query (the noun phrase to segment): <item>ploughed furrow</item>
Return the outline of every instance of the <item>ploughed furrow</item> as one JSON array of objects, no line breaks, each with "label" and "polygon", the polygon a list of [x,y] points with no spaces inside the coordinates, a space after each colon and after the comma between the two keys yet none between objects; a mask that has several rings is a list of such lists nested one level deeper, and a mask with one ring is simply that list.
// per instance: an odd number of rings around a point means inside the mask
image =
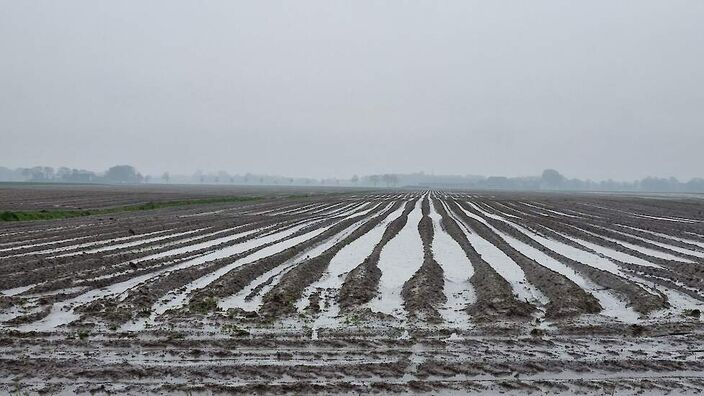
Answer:
[{"label": "ploughed furrow", "polygon": [[303,297],[297,301],[297,310],[302,314],[313,315],[312,327],[316,329],[321,328],[333,328],[341,325],[339,316],[340,312],[340,307],[338,303],[338,295],[347,274],[367,257],[382,238],[389,223],[401,216],[406,206],[402,200],[394,201],[396,209],[374,228],[343,248],[332,258],[323,275],[315,282],[308,286],[303,293]]},{"label": "ploughed furrow", "polygon": [[[234,234],[212,239],[213,237],[224,234],[215,234],[196,240],[188,239],[175,245],[170,245],[145,252],[107,256],[101,255],[84,255],[74,258],[62,258],[49,261],[40,260],[41,267],[30,272],[22,271],[4,279],[8,284],[41,284],[31,292],[45,292],[70,287],[77,285],[99,287],[111,282],[108,278],[123,279],[145,273],[167,265],[197,256],[218,252],[225,256],[232,247],[250,238],[268,234],[274,229],[278,231],[294,227],[301,223],[313,221],[305,218],[281,220],[266,218],[261,221],[242,225],[226,232],[230,234],[234,229]],[[334,222],[336,218],[315,217],[327,222]]]},{"label": "ploughed furrow", "polygon": [[[533,211],[543,216],[555,217],[555,215],[560,216],[565,216],[576,219],[580,219],[584,221],[588,221],[593,220],[597,221],[603,219],[603,216],[598,216],[592,213],[588,213],[580,212],[562,207],[563,206],[557,207],[544,202],[539,202],[535,201],[529,202],[522,201],[524,202],[514,202],[514,205],[520,205],[529,207],[533,209]],[[491,202],[495,204],[499,202]]]},{"label": "ploughed furrow", "polygon": [[286,215],[291,212],[298,211],[304,212],[306,211],[310,211],[316,208],[329,207],[340,205],[340,202],[336,200],[317,200],[313,202],[305,200],[306,201],[290,202],[277,202],[265,204],[252,205],[245,208],[237,214],[240,216],[273,216]]},{"label": "ploughed furrow", "polygon": [[[592,220],[587,222],[578,220],[559,214],[550,216],[562,223],[571,225],[593,235],[595,235],[609,241],[622,245],[631,251],[636,251],[641,253],[646,256],[636,256],[658,264],[665,263],[666,266],[669,261],[686,262],[694,262],[701,261],[701,258],[687,251],[675,250],[665,245],[654,243],[646,238],[629,235],[634,231],[622,227],[618,230],[612,229],[620,227],[614,224],[613,219],[600,221]],[[642,232],[641,235],[647,235]]]},{"label": "ploughed furrow", "polygon": [[317,202],[313,203],[297,203],[290,205],[282,206],[274,206],[273,208],[267,207],[257,207],[245,212],[246,215],[264,215],[271,216],[288,214],[288,213],[301,210],[308,210],[322,206],[326,206],[326,203],[320,203]]},{"label": "ploughed furrow", "polygon": [[[279,252],[271,256],[265,257],[253,262],[240,266],[225,274],[215,281],[209,284],[207,289],[200,289],[193,293],[189,303],[189,309],[202,312],[202,307],[212,306],[213,302],[218,299],[233,295],[245,288],[255,279],[303,253],[307,250],[320,244],[340,233],[357,222],[361,216],[367,215],[367,211],[362,211],[350,216],[334,225],[315,237]],[[379,212],[381,204],[370,204],[372,213]]]},{"label": "ploughed furrow", "polygon": [[522,206],[512,205],[507,205],[502,211],[503,214],[508,215],[521,220],[521,225],[533,233],[545,236],[551,239],[572,247],[583,250],[587,252],[597,254],[596,252],[575,241],[575,240],[567,237],[560,233],[559,230],[554,230],[548,226],[555,222],[551,218],[531,216],[519,208]]},{"label": "ploughed furrow", "polygon": [[[528,221],[538,222],[544,227],[543,232],[547,232],[549,237],[553,238],[582,250],[605,257],[617,264],[621,269],[638,278],[642,281],[648,281],[680,292],[701,301],[704,289],[704,265],[685,262],[675,262],[668,260],[660,260],[659,264],[652,264],[657,259],[650,257],[649,261],[630,253],[633,249],[623,248],[617,243],[596,236],[583,230],[549,219],[532,217]],[[665,298],[660,290],[660,299]]]},{"label": "ploughed furrow", "polygon": [[71,244],[84,243],[88,244],[94,243],[99,237],[101,241],[112,237],[117,240],[121,239],[128,239],[143,236],[141,235],[130,235],[128,230],[123,229],[110,232],[110,233],[102,232],[98,236],[94,232],[87,235],[72,235],[68,239],[66,233],[60,234],[50,238],[33,239],[6,244],[2,244],[3,246],[0,250],[0,258],[16,257],[38,253],[44,250],[51,250],[67,246],[71,246]]},{"label": "ploughed furrow", "polygon": [[379,256],[378,267],[381,273],[376,297],[366,305],[372,312],[379,313],[381,317],[393,318],[404,321],[409,315],[404,307],[402,294],[403,286],[420,268],[423,262],[423,244],[418,231],[418,225],[422,217],[421,204],[422,198],[417,201],[413,211],[409,213],[406,225],[401,230],[384,248]]},{"label": "ploughed furrow", "polygon": [[31,233],[12,236],[3,236],[0,248],[0,256],[19,255],[23,253],[32,254],[73,245],[91,243],[114,238],[127,238],[143,234],[165,232],[174,228],[178,228],[178,222],[168,221],[161,225],[151,224],[146,224],[130,217],[120,218],[121,219],[103,220],[97,220],[93,223],[83,223],[67,224],[63,227],[51,228],[42,233],[47,225],[28,221],[28,227],[32,228]]},{"label": "ploughed furrow", "polygon": [[289,208],[285,210],[278,210],[270,211],[263,214],[269,217],[289,216],[303,214],[312,214],[321,212],[329,210],[334,210],[342,206],[345,203],[336,202],[332,203],[328,202],[329,203],[317,203]]},{"label": "ploughed furrow", "polygon": [[[229,246],[228,242],[232,241],[234,238],[225,236],[221,239],[198,241],[183,244],[177,247],[172,247],[167,250],[163,250],[156,252],[152,251],[148,256],[141,257],[130,261],[138,262],[166,257],[170,259],[177,258],[183,254],[194,255],[207,253],[210,251],[219,250]],[[285,217],[282,219],[267,219],[264,221],[250,224],[240,229],[247,231],[256,230],[259,235],[264,235],[273,231],[278,231],[287,228],[294,227],[300,224],[317,220],[322,220],[330,222],[336,221],[334,217],[341,214],[331,212],[330,217],[318,216],[300,216],[293,218]]]},{"label": "ploughed furrow", "polygon": [[[138,274],[134,273],[106,280],[108,284],[102,287],[90,290],[68,300],[58,302],[51,307],[46,317],[36,321],[40,318],[32,318],[37,322],[27,325],[27,329],[39,329],[52,328],[62,324],[69,323],[79,318],[79,313],[84,316],[97,317],[109,321],[119,321],[129,317],[109,300],[113,298],[119,301],[125,298],[125,293],[159,276],[167,275],[172,272],[206,263],[221,258],[226,258],[254,249],[259,246],[281,239],[287,240],[287,236],[309,229],[304,225],[295,228],[254,239],[250,237],[251,241],[247,241],[226,251],[217,251],[188,260],[184,260],[175,264],[156,270]],[[138,307],[137,316],[144,316],[145,307]],[[186,272],[178,274],[187,276]]]},{"label": "ploughed furrow", "polygon": [[[589,241],[589,234],[580,230],[576,230],[576,232],[583,232],[577,236],[569,233],[574,228],[566,226],[550,217],[541,217],[528,215],[516,208],[515,212],[523,221],[523,226],[537,234],[543,235],[551,239],[574,248],[590,253],[607,258],[617,264],[623,264],[623,260],[628,260],[630,259],[639,260],[613,249],[604,247]],[[638,264],[649,266],[654,266],[654,264],[640,260]],[[585,239],[579,239],[580,236]]]},{"label": "ploughed furrow", "polygon": [[[84,287],[99,287],[145,273],[191,258],[195,254],[182,254],[182,255],[170,257],[169,260],[151,260],[143,262],[139,260],[126,260],[121,257],[112,259],[104,258],[95,258],[75,262],[73,267],[83,266],[82,270],[74,270],[73,274],[67,273],[65,268],[61,272],[62,276],[57,276],[52,280],[41,283],[26,293],[47,293],[59,289],[77,286]],[[257,230],[246,232],[241,232],[231,236],[232,243],[236,244],[253,237]],[[89,263],[88,268],[84,266]]]},{"label": "ploughed furrow", "polygon": [[601,314],[632,322],[637,322],[639,314],[643,314],[666,307],[666,301],[662,296],[650,293],[644,289],[624,278],[610,272],[592,267],[560,254],[547,247],[556,244],[547,239],[535,234],[521,226],[511,222],[480,205],[476,205],[476,209],[480,212],[483,219],[512,246],[542,265],[565,276],[595,297],[603,309]]},{"label": "ploughed furrow", "polygon": [[[239,221],[236,222],[222,221],[202,222],[189,222],[184,224],[168,233],[163,233],[159,235],[151,235],[156,233],[142,234],[142,237],[134,237],[128,240],[120,241],[120,239],[106,240],[102,240],[87,244],[73,246],[65,249],[57,249],[47,255],[49,259],[80,255],[84,257],[91,255],[99,256],[120,254],[132,251],[140,248],[157,246],[185,239],[189,239],[208,236],[208,235],[220,232],[225,232],[241,224],[247,223]],[[149,235],[149,238],[144,238]]]},{"label": "ploughed furrow", "polygon": [[[0,272],[5,273],[10,272],[19,265],[26,269],[31,266],[39,259],[50,260],[52,256],[68,255],[72,253],[83,253],[100,247],[107,248],[113,245],[119,246],[125,244],[133,245],[151,241],[159,241],[188,234],[201,233],[206,233],[210,230],[217,229],[217,225],[209,224],[184,224],[174,227],[151,225],[143,227],[132,224],[131,226],[125,226],[119,233],[106,235],[99,229],[90,230],[94,235],[89,242],[81,238],[67,238],[64,247],[46,249],[46,247],[29,252],[21,256],[16,256],[9,260],[5,258],[0,258]],[[133,230],[138,229],[139,233]]]},{"label": "ploughed furrow", "polygon": [[667,268],[651,267],[644,267],[628,263],[620,263],[626,270],[635,275],[654,284],[683,293],[694,299],[704,302],[704,268],[700,266],[687,267],[676,270]]},{"label": "ploughed furrow", "polygon": [[604,248],[591,242],[579,241],[581,244],[585,245],[589,248],[607,256],[626,270],[647,281],[678,291],[698,300],[704,301],[704,267],[701,263],[677,262],[670,260],[661,261],[659,265],[646,265],[642,262],[633,259],[632,255]]},{"label": "ploughed furrow", "polygon": [[[255,279],[243,289],[237,293],[222,300],[218,304],[220,308],[227,310],[231,308],[240,309],[251,312],[255,311],[260,312],[266,319],[271,319],[281,311],[277,306],[273,308],[269,306],[267,311],[262,311],[262,307],[265,302],[264,299],[274,287],[278,285],[283,276],[290,272],[288,271],[296,268],[303,263],[322,255],[327,251],[338,245],[349,236],[355,232],[359,227],[370,220],[366,217],[359,217],[360,220],[333,237],[307,250],[302,254],[288,261],[260,276]],[[266,301],[270,304],[278,304],[280,301],[270,300]],[[385,210],[391,205],[383,203]],[[281,304],[292,303],[293,301],[288,302],[280,302]]]},{"label": "ploughed furrow", "polygon": [[562,218],[558,221],[553,218],[536,216],[532,216],[530,220],[553,229],[555,231],[579,240],[578,243],[589,248],[599,253],[604,254],[618,261],[631,263],[644,266],[649,266],[670,265],[674,263],[677,265],[692,264],[684,262],[674,262],[660,258],[645,254],[640,251],[629,248],[622,244],[606,238],[590,231],[586,230],[583,225]]},{"label": "ploughed furrow", "polygon": [[97,247],[119,241],[133,239],[141,239],[148,235],[154,237],[190,231],[200,228],[209,228],[226,227],[224,220],[219,220],[201,225],[195,221],[180,221],[171,217],[166,218],[155,216],[150,217],[138,216],[132,212],[108,220],[98,219],[95,223],[85,224],[78,224],[60,231],[63,241],[55,244],[43,245],[38,249],[30,245],[27,249],[16,249],[2,253],[1,255],[13,258],[27,256],[51,256],[76,252],[81,253],[83,249]]},{"label": "ploughed furrow", "polygon": [[580,202],[581,205],[589,207],[592,210],[603,210],[607,217],[625,216],[640,220],[658,220],[671,223],[688,228],[693,227],[697,228],[701,227],[704,220],[704,214],[701,209],[701,202],[697,200],[656,200],[644,198],[629,197],[628,199],[600,199],[599,201],[585,202]]},{"label": "ploughed furrow", "polygon": [[548,297],[549,301],[545,308],[545,317],[550,318],[562,318],[587,313],[597,313],[602,310],[597,299],[565,276],[544,266],[523,254],[509,244],[481,219],[478,211],[466,202],[460,202],[460,208],[455,213],[483,238],[489,241],[502,251],[523,269],[527,280]]},{"label": "ploughed furrow", "polygon": [[362,225],[349,235],[326,250],[321,255],[308,259],[284,274],[279,283],[268,293],[263,298],[263,304],[261,310],[263,316],[272,317],[295,313],[296,309],[295,303],[301,296],[306,287],[318,280],[326,270],[330,262],[343,248],[361,237],[378,225],[387,217],[401,206],[401,201],[396,201],[389,208]]},{"label": "ploughed furrow", "polygon": [[[155,277],[128,290],[126,297],[119,296],[100,299],[78,310],[83,314],[101,318],[106,321],[123,323],[129,320],[150,317],[157,302],[170,292],[181,288],[195,281],[235,263],[269,247],[315,232],[318,227],[312,227],[304,225],[278,230],[274,233],[246,238],[237,243],[237,250],[230,251],[227,256],[204,255],[178,264],[177,268],[157,277]],[[324,228],[323,223],[318,223],[319,228]]]},{"label": "ploughed furrow", "polygon": [[600,205],[594,205],[583,202],[576,202],[572,206],[574,209],[586,215],[585,209],[594,214],[600,214],[599,218],[603,222],[618,223],[638,229],[644,227],[651,231],[655,231],[668,236],[678,238],[686,238],[688,232],[697,232],[697,230],[701,230],[702,226],[698,224],[691,224],[667,221],[667,219],[659,219],[655,216],[647,217],[637,217],[624,215],[623,211],[605,208]]},{"label": "ploughed furrow", "polygon": [[[599,228],[600,232],[587,231],[591,233],[599,235],[608,240],[620,244],[633,251],[637,251],[650,257],[658,259],[657,263],[664,265],[677,265],[682,262],[687,263],[697,263],[704,262],[701,258],[688,252],[686,253],[655,243],[650,242],[647,239],[634,237],[627,233],[614,231],[609,229]],[[654,261],[648,258],[648,261]]]},{"label": "ploughed furrow", "polygon": [[691,235],[680,237],[657,232],[650,229],[645,229],[641,227],[636,227],[620,224],[620,226],[646,234],[661,239],[654,239],[673,246],[675,242],[680,243],[675,246],[682,247],[687,250],[700,252],[704,251],[704,241],[693,240]]},{"label": "ploughed furrow", "polygon": [[652,231],[651,226],[652,222],[647,224],[648,229],[642,229],[643,225],[639,224],[634,225],[624,224],[617,218],[618,223],[613,221],[607,222],[599,222],[599,225],[605,228],[610,228],[613,232],[626,235],[632,238],[639,239],[651,244],[661,246],[662,248],[670,250],[699,258],[704,257],[704,243],[700,243],[685,238]]},{"label": "ploughed furrow", "polygon": [[490,241],[482,237],[475,231],[460,217],[453,212],[461,209],[458,205],[454,205],[453,210],[447,209],[450,216],[454,218],[462,228],[470,243],[488,264],[502,277],[509,282],[514,293],[519,300],[528,302],[535,305],[537,310],[534,314],[537,320],[541,320],[545,313],[545,305],[550,301],[535,285],[529,282],[523,269],[517,264],[504,252]]},{"label": "ploughed furrow", "polygon": [[[35,265],[13,273],[0,280],[0,284],[42,284],[31,292],[44,292],[69,287],[79,281],[89,281],[95,278],[99,281],[111,274],[119,275],[123,273],[138,272],[143,272],[185,257],[174,256],[169,260],[152,260],[140,262],[134,260],[139,255],[124,255],[106,256],[99,254],[93,255],[82,255],[78,257],[64,257],[52,259],[38,259]],[[211,249],[220,249],[232,244],[239,243],[238,239],[246,234],[239,232],[234,234],[232,240],[218,245],[205,248],[200,252],[190,253],[189,256],[200,253],[204,253]]]},{"label": "ploughed furrow", "polygon": [[430,207],[430,216],[435,231],[433,237],[433,255],[442,268],[444,277],[444,294],[447,300],[440,310],[443,320],[447,325],[462,328],[470,327],[470,318],[466,310],[467,305],[476,302],[476,296],[470,280],[474,273],[473,267],[461,246],[448,233],[442,225],[442,218],[435,207],[437,203],[435,199]]},{"label": "ploughed furrow", "polygon": [[185,256],[189,256],[203,254],[226,247],[228,242],[236,243],[235,241],[244,236],[254,234],[255,236],[268,234],[274,230],[285,229],[298,225],[298,222],[285,220],[280,222],[271,222],[254,223],[236,227],[226,232],[220,232],[211,234],[205,237],[191,238],[161,245],[151,248],[149,247],[136,250],[128,253],[138,253],[139,255],[131,256],[121,255],[122,260],[138,263],[163,259],[170,261]]},{"label": "ploughed furrow", "polygon": [[89,238],[91,236],[76,236],[68,238],[66,235],[58,235],[51,238],[32,238],[26,241],[4,242],[0,242],[0,251],[2,256],[14,254],[11,252],[21,249],[26,249],[30,248],[34,250],[37,248],[56,243],[65,243],[79,241]]},{"label": "ploughed furrow", "polygon": [[[151,294],[150,301],[157,297],[174,288],[169,289],[169,285],[181,285],[191,282],[198,284],[206,281],[200,279],[206,279],[212,274],[237,263],[244,258],[251,258],[254,253],[258,253],[297,239],[304,238],[312,233],[320,232],[346,217],[347,212],[338,217],[308,219],[298,220],[285,226],[270,228],[240,239],[224,248],[212,251],[206,254],[200,254],[185,262],[200,263],[198,267],[188,268],[175,272],[165,279],[161,280],[160,285],[151,287],[149,292],[140,294]],[[364,209],[359,212],[364,213]]]},{"label": "ploughed furrow", "polygon": [[433,199],[434,207],[441,217],[441,224],[444,230],[459,244],[474,268],[474,272],[470,280],[476,294],[476,300],[466,308],[468,313],[472,315],[473,319],[480,322],[490,322],[498,318],[529,318],[535,310],[534,306],[527,302],[518,300],[515,296],[510,283],[505,279],[481,257],[468,240],[465,233],[447,211],[441,200]]},{"label": "ploughed furrow", "polygon": [[442,267],[437,263],[433,255],[433,240],[434,232],[432,219],[429,217],[430,211],[429,199],[427,195],[422,201],[421,207],[422,217],[417,226],[423,246],[423,263],[418,271],[403,285],[401,293],[404,303],[404,307],[410,317],[436,323],[441,322],[442,318],[438,310],[447,300],[444,292],[444,275]]},{"label": "ploughed furrow", "polygon": [[334,210],[344,207],[346,204],[343,202],[338,202],[331,205],[324,205],[316,204],[302,208],[295,208],[282,212],[269,214],[278,216],[283,215],[299,215],[305,213],[311,213],[309,214],[318,213],[322,213],[327,211]]},{"label": "ploughed furrow", "polygon": [[98,229],[92,229],[90,235],[84,236],[79,236],[71,235],[71,238],[67,238],[51,243],[44,243],[16,246],[0,253],[0,259],[6,259],[21,260],[28,257],[33,258],[39,256],[46,256],[48,257],[75,252],[82,253],[83,249],[115,243],[140,240],[149,236],[154,237],[167,237],[172,234],[178,233],[179,230],[170,228],[157,230],[150,230],[138,234],[131,228],[125,228],[108,232]]},{"label": "ploughed furrow", "polygon": [[[565,235],[560,234],[560,236],[569,240],[578,247],[561,243],[551,247],[557,251],[566,250],[563,254],[575,258],[579,261],[599,268],[627,279],[659,297],[653,301],[662,301],[663,306],[671,306],[676,303],[680,309],[689,309],[694,305],[698,305],[692,299],[701,301],[700,291],[686,288],[672,280],[665,279],[661,276],[652,276],[656,273],[667,274],[670,278],[674,277],[679,279],[680,275],[665,269],[652,266],[643,266],[624,262],[612,257],[614,251],[601,251],[599,246],[582,240],[572,239]],[[687,282],[699,282],[700,277],[687,277]]]},{"label": "ploughed furrow", "polygon": [[[139,217],[134,213],[129,217],[121,217],[114,221],[106,222],[107,224],[99,223],[89,227],[81,224],[71,231],[62,230],[62,243],[58,245],[47,246],[42,243],[43,249],[38,249],[28,246],[25,254],[38,255],[63,255],[92,253],[100,251],[115,250],[123,245],[114,243],[120,240],[133,239],[137,240],[151,234],[159,234],[165,236],[182,232],[194,232],[200,227],[203,234],[212,231],[225,230],[236,226],[259,221],[272,221],[267,216],[223,216],[193,219],[172,220],[172,216],[166,218],[167,222],[156,222],[155,219],[163,220],[160,216]],[[79,244],[72,243],[78,238],[66,238],[67,231],[72,234],[80,233],[81,239]],[[17,256],[20,252],[17,247],[7,252],[0,250],[0,256],[11,254]],[[126,251],[128,246],[124,246]]]},{"label": "ploughed furrow", "polygon": [[479,210],[486,221],[494,227],[504,233],[543,253],[553,259],[574,270],[579,274],[605,289],[612,290],[627,301],[634,310],[642,314],[646,314],[652,311],[665,308],[667,303],[663,296],[651,293],[638,285],[626,279],[611,272],[588,265],[553,250],[559,241],[551,241],[546,237],[525,228],[523,223],[513,218],[503,217],[504,213],[488,205]]},{"label": "ploughed furrow", "polygon": [[323,207],[318,207],[303,211],[298,211],[288,212],[285,214],[289,216],[312,215],[329,215],[335,213],[342,212],[361,205],[364,203],[360,202],[354,202],[350,203],[346,202],[343,202],[332,205]]},{"label": "ploughed furrow", "polygon": [[369,302],[376,296],[380,278],[381,278],[381,271],[378,267],[379,258],[382,251],[388,242],[396,236],[405,226],[408,220],[408,215],[414,208],[418,199],[418,197],[406,203],[406,205],[401,215],[390,223],[386,229],[381,239],[376,245],[369,256],[364,261],[349,272],[340,290],[338,297],[338,304],[343,311],[349,310],[358,307]]},{"label": "ploughed furrow", "polygon": [[[67,230],[76,230],[85,226],[63,227],[49,227],[37,228],[30,225],[26,231],[19,231],[19,228],[12,229],[11,226],[6,226],[5,232],[0,232],[2,239],[0,243],[0,249],[4,250],[9,249],[13,249],[19,246],[25,245],[34,246],[41,246],[65,240]],[[92,235],[82,235],[71,239],[86,238]]]},{"label": "ploughed furrow", "polygon": [[[172,290],[152,306],[150,316],[146,321],[127,326],[127,329],[138,330],[157,320],[168,321],[168,317],[162,317],[166,312],[170,312],[169,316],[173,314],[178,314],[187,303],[191,295],[197,291],[206,287],[224,275],[229,273],[234,269],[245,264],[254,262],[262,258],[269,257],[281,251],[313,238],[329,229],[331,225],[326,225],[291,238],[282,238],[273,244],[268,244],[265,248],[257,250],[253,253],[204,275],[177,289]],[[191,313],[204,314],[219,307],[217,301],[208,299],[208,305],[191,307]],[[267,239],[272,240],[275,238],[265,237]],[[258,243],[263,244],[261,239]]]},{"label": "ploughed furrow", "polygon": [[661,266],[646,262],[617,250],[605,247],[593,242],[564,233],[562,236],[572,241],[578,248],[607,258],[618,266],[621,275],[626,274],[631,280],[642,284],[647,283],[650,288],[671,304],[676,304],[680,308],[688,309],[698,304],[692,300],[702,301],[704,268],[700,265],[692,263],[679,263],[675,266]]},{"label": "ploughed furrow", "polygon": [[[108,275],[98,277],[87,281],[111,282],[105,279],[118,275],[124,278],[128,277],[132,274],[152,271],[156,268],[195,257],[206,257],[210,259],[225,257],[239,251],[239,243],[252,238],[270,234],[274,227],[276,232],[296,227],[301,224],[310,224],[305,227],[312,227],[317,226],[310,220],[305,219],[292,222],[274,224],[263,229],[259,229],[255,227],[250,231],[239,234],[239,238],[234,239],[230,237],[225,238],[227,243],[218,240],[204,243],[205,246],[193,245],[193,249],[188,248],[181,254],[168,256],[168,260],[150,260],[145,263],[138,261],[125,262],[122,266],[129,265],[136,268],[114,274],[114,268],[106,269]],[[326,218],[322,223],[331,223],[337,220],[335,218]],[[305,229],[300,232],[305,232]]]},{"label": "ploughed furrow", "polygon": [[667,238],[661,235],[649,233],[643,230],[637,229],[630,227],[619,225],[613,225],[614,229],[611,231],[621,234],[627,235],[632,238],[638,239],[653,245],[656,245],[668,250],[681,253],[687,256],[696,257],[696,262],[704,263],[704,247],[677,239]]},{"label": "ploughed furrow", "polygon": [[[85,287],[69,294],[57,294],[58,299],[62,303],[54,305],[50,312],[52,315],[37,326],[39,327],[50,325],[54,322],[62,322],[54,318],[61,316],[54,312],[57,306],[61,308],[79,306],[97,299],[122,293],[131,288],[164,273],[221,258],[230,256],[244,251],[241,245],[236,245],[190,259],[186,259],[175,262],[159,262],[153,266],[143,268],[89,281],[93,289],[85,293]],[[254,238],[253,234],[236,242],[240,243]],[[64,315],[72,320],[76,318],[72,308],[70,314]],[[302,224],[298,228],[304,230],[312,225]],[[321,221],[321,224],[336,220],[334,218]],[[54,299],[49,299],[46,303],[52,303]],[[38,318],[26,318],[35,320]]]},{"label": "ploughed furrow", "polygon": [[50,256],[50,258],[56,258],[80,255],[84,257],[88,255],[94,254],[102,256],[120,254],[123,252],[128,252],[150,246],[159,246],[165,244],[186,240],[186,241],[198,238],[207,237],[216,233],[220,233],[232,229],[228,226],[214,228],[209,226],[187,231],[153,237],[154,238],[138,239],[121,243],[114,243],[117,241],[101,241],[101,243],[84,250],[82,247],[79,251],[75,251]]},{"label": "ploughed furrow", "polygon": [[[185,241],[175,246],[168,246],[168,248],[161,246],[157,249],[151,249],[149,255],[143,257],[142,251],[136,252],[136,255],[122,255],[123,259],[137,262],[145,260],[164,257],[186,251],[191,251],[198,250],[202,247],[208,247],[213,250],[224,247],[223,243],[236,238],[236,233],[235,237],[224,235],[219,235],[215,241],[211,241],[212,237],[206,239]],[[243,231],[260,230],[263,232],[270,228],[276,228],[293,226],[298,222],[320,217],[316,216],[299,216],[294,218],[290,217],[272,218],[259,216],[254,219],[251,219],[237,228],[238,233]],[[200,251],[195,254],[205,253],[208,251]]]},{"label": "ploughed furrow", "polygon": [[240,215],[246,215],[250,216],[259,215],[263,215],[271,213],[279,213],[290,210],[329,203],[323,200],[314,201],[302,200],[295,200],[297,201],[277,202],[265,202],[253,204],[241,208]]}]

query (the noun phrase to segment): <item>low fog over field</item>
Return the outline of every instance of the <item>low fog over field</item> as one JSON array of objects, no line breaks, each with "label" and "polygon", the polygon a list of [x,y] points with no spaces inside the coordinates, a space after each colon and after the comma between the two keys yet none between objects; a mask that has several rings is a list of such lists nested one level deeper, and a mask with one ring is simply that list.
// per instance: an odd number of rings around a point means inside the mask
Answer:
[{"label": "low fog over field", "polygon": [[704,3],[697,1],[647,1],[515,2],[444,1],[440,2],[293,2],[75,1],[3,1],[0,17],[0,139],[4,147],[1,165],[13,168],[41,165],[99,169],[126,162],[149,174],[173,173],[190,174],[196,169],[320,178],[349,178],[355,175],[414,172],[516,176],[539,175],[545,168],[555,168],[574,178],[633,180],[648,176],[688,178],[702,176],[704,137],[704,45]]}]

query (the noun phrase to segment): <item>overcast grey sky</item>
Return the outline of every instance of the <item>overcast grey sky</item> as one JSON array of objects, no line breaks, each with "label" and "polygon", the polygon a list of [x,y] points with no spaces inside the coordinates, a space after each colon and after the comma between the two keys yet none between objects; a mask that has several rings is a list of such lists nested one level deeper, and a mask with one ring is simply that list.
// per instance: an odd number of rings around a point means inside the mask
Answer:
[{"label": "overcast grey sky", "polygon": [[321,177],[376,173],[421,171],[458,174],[531,175],[551,166],[572,177],[629,179],[652,175],[686,178],[704,175],[704,1],[331,1],[1,1],[0,11],[0,165],[15,167],[41,164],[102,169],[117,163],[130,163],[147,173],[190,173],[197,169]]}]

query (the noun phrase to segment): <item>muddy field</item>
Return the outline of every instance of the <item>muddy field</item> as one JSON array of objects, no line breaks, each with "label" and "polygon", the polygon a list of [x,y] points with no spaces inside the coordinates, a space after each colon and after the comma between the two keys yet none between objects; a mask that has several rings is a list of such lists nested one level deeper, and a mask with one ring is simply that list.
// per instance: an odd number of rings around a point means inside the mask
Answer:
[{"label": "muddy field", "polygon": [[325,195],[341,193],[346,189],[334,187],[262,186],[208,185],[108,185],[90,184],[82,185],[51,183],[39,184],[0,182],[0,211],[13,210],[91,209],[137,204],[155,201],[164,202],[188,199],[199,199],[234,196],[245,197],[260,197],[272,199],[294,196]]},{"label": "muddy field", "polygon": [[[368,192],[261,190],[247,192],[263,198],[252,202],[188,206],[48,221],[0,222],[0,393],[44,392],[48,394],[177,392],[188,393],[392,393],[463,394],[468,393],[693,394],[704,390],[704,336],[701,311],[704,307],[704,200],[692,197],[447,192],[433,191]],[[222,191],[136,191],[114,187],[89,192],[67,188],[61,190],[0,188],[0,209],[71,207],[99,207],[142,202],[167,196],[177,199],[229,194]]]}]

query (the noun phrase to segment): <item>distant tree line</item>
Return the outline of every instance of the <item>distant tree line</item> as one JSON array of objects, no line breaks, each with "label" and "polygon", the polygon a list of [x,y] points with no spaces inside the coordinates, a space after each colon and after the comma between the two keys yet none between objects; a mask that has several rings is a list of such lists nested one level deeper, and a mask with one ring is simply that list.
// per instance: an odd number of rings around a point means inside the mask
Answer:
[{"label": "distant tree line", "polygon": [[472,176],[470,180],[464,180],[464,182],[454,183],[433,182],[427,183],[418,183],[429,187],[457,187],[475,189],[504,190],[528,190],[533,191],[537,190],[558,191],[598,191],[621,192],[667,192],[704,193],[704,178],[694,178],[684,183],[673,177],[667,178],[647,177],[643,179],[630,182],[609,180],[601,181],[583,180],[574,178],[570,179],[564,176],[554,169],[546,169],[541,176],[529,177],[512,177],[494,176],[488,177]]},{"label": "distant tree line", "polygon": [[75,183],[111,183],[136,184],[144,182],[145,178],[132,166],[128,165],[116,165],[101,173],[97,173],[89,170],[64,167],[55,168],[44,166],[38,166],[30,168],[23,168],[11,169],[0,166],[0,181],[29,182],[46,182]]},{"label": "distant tree line", "polygon": [[547,169],[539,176],[517,177],[466,175],[437,175],[421,172],[406,174],[385,173],[362,176],[355,175],[348,179],[328,178],[317,179],[248,173],[232,174],[224,171],[212,172],[197,171],[190,175],[179,175],[166,172],[158,176],[142,175],[135,167],[128,165],[116,165],[103,172],[95,172],[87,170],[62,167],[56,169],[45,166],[11,169],[0,166],[0,181],[36,182],[132,184],[146,183],[259,185],[304,186],[349,186],[379,188],[408,187],[506,190],[583,191],[704,193],[704,178],[695,178],[683,183],[674,177],[666,178],[649,177],[631,182],[609,180],[601,181],[584,180],[566,177],[554,169]]},{"label": "distant tree line", "polygon": [[431,175],[421,172],[409,174],[377,175],[363,176],[360,180],[359,185],[377,187],[422,187],[427,188],[505,190],[528,191],[598,191],[621,192],[667,192],[704,193],[704,178],[695,178],[683,183],[674,177],[666,178],[649,177],[639,180],[628,182],[610,180],[600,181],[584,180],[566,177],[554,169],[547,169],[539,176],[517,177],[465,175]]}]

